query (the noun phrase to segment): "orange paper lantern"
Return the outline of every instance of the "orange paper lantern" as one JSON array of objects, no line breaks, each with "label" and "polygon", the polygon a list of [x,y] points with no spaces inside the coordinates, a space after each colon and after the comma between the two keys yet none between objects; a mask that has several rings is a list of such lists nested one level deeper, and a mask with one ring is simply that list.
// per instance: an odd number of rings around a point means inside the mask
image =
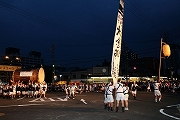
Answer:
[{"label": "orange paper lantern", "polygon": [[171,47],[167,44],[166,44],[164,45],[163,46],[163,53],[165,57],[169,57],[171,53],[170,48]]}]

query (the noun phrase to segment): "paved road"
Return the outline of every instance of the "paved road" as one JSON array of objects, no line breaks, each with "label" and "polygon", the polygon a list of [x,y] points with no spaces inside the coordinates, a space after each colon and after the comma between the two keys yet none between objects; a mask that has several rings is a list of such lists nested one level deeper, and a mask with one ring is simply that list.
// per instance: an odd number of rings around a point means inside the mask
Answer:
[{"label": "paved road", "polygon": [[[163,98],[161,103],[154,103],[154,96],[153,92],[138,91],[137,100],[133,100],[132,96],[130,93],[129,106],[129,111],[122,113],[120,110],[117,114],[115,111],[111,112],[103,109],[103,93],[87,93],[77,94],[76,99],[72,101],[72,99],[67,101],[64,99],[65,95],[63,92],[57,92],[47,93],[47,99],[42,98],[42,99],[31,98],[5,99],[0,98],[0,120],[57,120],[154,120],[174,120],[180,118],[180,111],[179,113],[175,105],[180,104],[180,94],[175,94],[163,93]],[[84,99],[87,104],[83,103],[80,99]]]}]

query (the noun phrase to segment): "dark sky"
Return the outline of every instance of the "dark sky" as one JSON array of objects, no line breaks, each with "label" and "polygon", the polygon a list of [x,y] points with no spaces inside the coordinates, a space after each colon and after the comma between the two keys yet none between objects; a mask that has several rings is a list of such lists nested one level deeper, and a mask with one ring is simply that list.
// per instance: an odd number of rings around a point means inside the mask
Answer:
[{"label": "dark sky", "polygon": [[[117,0],[42,0],[0,0],[0,55],[5,55],[5,47],[11,47],[20,48],[21,55],[28,55],[28,52],[32,50],[41,52],[45,60],[45,64],[50,65],[51,63],[51,50],[53,43],[55,46],[54,52],[55,56],[55,65],[71,67],[79,66],[80,67],[91,67],[101,63],[105,59],[111,62],[111,57],[114,38],[114,34],[116,25],[117,12],[119,1]],[[163,36],[164,32],[168,33],[168,42],[173,42],[178,43],[180,39],[180,13],[179,15],[180,8],[180,0],[125,0],[124,26],[123,27],[123,41],[128,48],[142,57],[147,56],[158,57],[159,53],[160,40]]]}]

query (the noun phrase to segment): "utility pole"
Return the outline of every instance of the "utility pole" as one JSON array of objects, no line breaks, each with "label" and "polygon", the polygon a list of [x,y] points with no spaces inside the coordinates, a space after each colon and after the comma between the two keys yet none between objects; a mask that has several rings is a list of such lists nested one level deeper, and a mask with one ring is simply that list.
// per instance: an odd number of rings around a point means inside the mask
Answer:
[{"label": "utility pole", "polygon": [[[167,57],[169,57],[171,53],[171,51],[169,45],[164,42],[163,43],[163,38],[161,38],[160,47],[160,60],[159,65],[158,78],[158,82],[160,82],[160,78],[161,68],[161,59]],[[162,56],[163,53],[163,58]]]},{"label": "utility pole", "polygon": [[55,71],[54,58],[55,57],[54,53],[55,45],[53,43],[52,46],[50,50],[51,50],[51,54],[52,62],[51,60],[52,73],[52,85],[54,85],[54,81]]}]

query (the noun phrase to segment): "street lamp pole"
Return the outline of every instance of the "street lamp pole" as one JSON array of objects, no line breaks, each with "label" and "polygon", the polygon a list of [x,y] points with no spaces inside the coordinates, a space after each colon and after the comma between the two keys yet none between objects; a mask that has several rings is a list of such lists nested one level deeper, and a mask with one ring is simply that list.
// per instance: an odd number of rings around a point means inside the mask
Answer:
[{"label": "street lamp pole", "polygon": [[54,52],[55,46],[56,45],[52,44],[52,48],[50,49],[52,53],[52,85],[54,85],[54,80],[55,72],[54,59]]},{"label": "street lamp pole", "polygon": [[54,81],[55,77],[54,79],[55,75],[55,65],[53,63],[52,68],[52,85],[54,85]]},{"label": "street lamp pole", "polygon": [[161,44],[160,49],[160,58],[159,65],[158,78],[158,82],[160,82],[160,78],[161,66],[161,60],[162,56],[161,58],[162,54],[162,42],[163,38],[161,38],[160,46]]}]

